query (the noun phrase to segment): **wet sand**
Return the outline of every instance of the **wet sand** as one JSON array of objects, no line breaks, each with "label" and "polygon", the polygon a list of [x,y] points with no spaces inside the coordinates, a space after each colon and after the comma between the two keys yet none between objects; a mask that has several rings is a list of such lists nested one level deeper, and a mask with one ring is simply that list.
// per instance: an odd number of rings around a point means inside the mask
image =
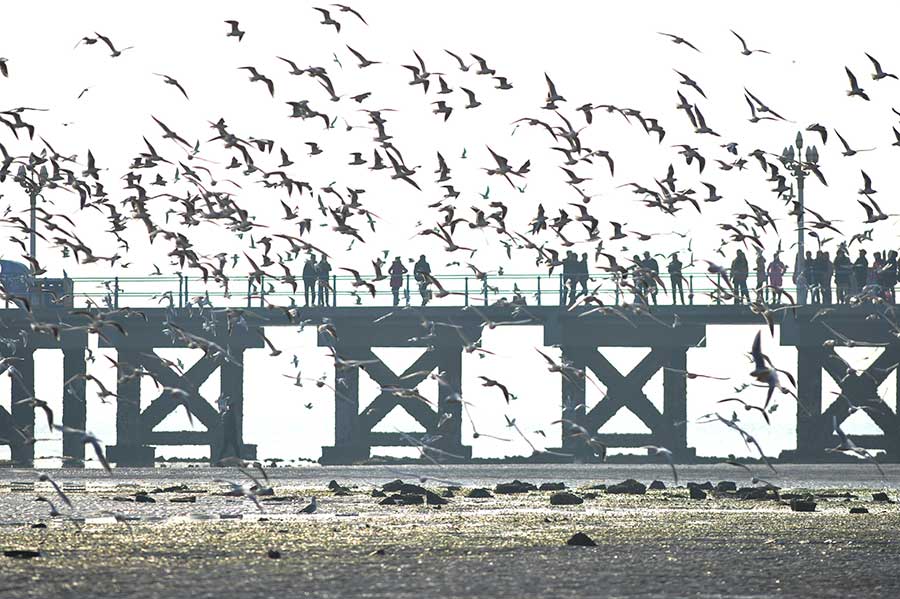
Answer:
[{"label": "wet sand", "polygon": [[[519,478],[530,482],[565,481],[573,493],[586,498],[582,505],[550,506],[551,490],[480,499],[466,498],[464,488],[441,507],[381,505],[371,490],[396,477],[418,485],[415,476],[398,477],[393,469],[277,469],[270,471],[277,501],[262,501],[262,513],[246,498],[220,496],[226,488],[211,479],[246,480],[235,470],[192,469],[118,472],[112,480],[95,472],[55,471],[50,473],[70,490],[74,510],[62,509],[48,485],[38,482],[33,491],[16,484],[35,480],[29,471],[0,471],[0,549],[37,549],[42,556],[32,559],[0,558],[0,597],[215,597],[244,595],[258,597],[518,597],[525,596],[584,597],[607,596],[690,597],[893,597],[900,593],[900,582],[894,570],[900,551],[900,509],[897,504],[872,501],[872,491],[886,491],[896,501],[896,484],[855,485],[851,474],[840,484],[842,468],[868,481],[869,473],[856,467],[805,467],[806,478],[833,484],[781,490],[841,496],[819,499],[814,513],[792,512],[786,501],[742,500],[713,492],[704,500],[689,500],[687,488],[672,488],[666,468],[622,466],[622,470],[591,467],[524,469],[490,468],[441,468],[440,476],[470,486]],[[628,470],[645,484],[658,477],[671,488],[642,495],[612,495],[589,485],[621,481]],[[174,484],[189,486],[185,491],[149,494],[155,504],[114,500]],[[587,533],[597,547],[569,547],[565,541],[576,532]],[[700,467],[682,471],[684,480],[718,482]],[[37,493],[53,499],[65,516],[49,519],[47,503],[33,501]],[[330,477],[348,486],[350,495],[339,496],[325,487]],[[319,510],[310,516],[298,513],[314,493],[319,499]],[[137,519],[126,524],[101,514],[106,511]],[[446,485],[430,481],[423,485],[441,494]],[[173,503],[170,499],[194,496],[196,503]],[[851,506],[868,508],[869,514],[849,514]],[[782,478],[801,478],[799,470]]]}]

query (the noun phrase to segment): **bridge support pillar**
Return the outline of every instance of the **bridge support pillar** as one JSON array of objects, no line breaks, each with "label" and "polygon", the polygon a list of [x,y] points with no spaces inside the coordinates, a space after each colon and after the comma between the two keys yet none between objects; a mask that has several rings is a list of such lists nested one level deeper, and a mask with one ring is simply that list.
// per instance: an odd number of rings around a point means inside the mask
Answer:
[{"label": "bridge support pillar", "polygon": [[[62,406],[63,404],[62,423],[65,427],[80,430],[85,430],[87,413],[86,380],[80,376],[86,374],[85,348],[81,347],[63,348],[63,381],[69,381],[63,389]],[[69,468],[84,468],[85,447],[77,433],[63,432],[63,466]]]},{"label": "bridge support pillar", "polygon": [[[796,433],[797,448],[780,454],[783,459],[806,462],[844,461],[842,454],[825,451],[838,445],[840,440],[834,433],[834,422],[840,424],[857,409],[862,408],[880,430],[882,434],[862,435],[850,435],[855,444],[866,449],[882,450],[886,453],[879,460],[896,462],[900,457],[900,416],[881,399],[878,388],[890,376],[895,376],[900,390],[900,370],[896,367],[900,359],[900,344],[893,343],[884,348],[879,356],[864,370],[853,370],[832,348],[819,345],[802,345],[797,348],[798,356],[797,382],[798,408]],[[823,370],[839,385],[840,395],[825,409],[822,391]]]},{"label": "bridge support pillar", "polygon": [[[676,460],[688,461],[696,457],[695,451],[687,445],[686,428],[687,400],[686,369],[688,348],[704,345],[705,329],[704,325],[682,325],[677,328],[670,328],[656,321],[625,324],[615,315],[586,318],[566,314],[559,317],[558,325],[545,328],[545,345],[560,345],[564,370],[562,381],[562,442],[559,452],[583,461],[601,460],[604,446],[611,448],[638,448],[649,444],[669,448]],[[620,373],[597,348],[626,347],[650,347],[650,352],[627,374]],[[650,433],[599,433],[599,429],[623,408],[627,408],[649,429]],[[648,398],[643,389],[650,379],[663,368],[663,397],[661,412]],[[594,379],[606,386],[605,396],[588,411],[585,404],[587,385],[596,385]]]},{"label": "bridge support pillar", "polygon": [[134,369],[139,367],[142,360],[141,351],[133,349],[118,349],[116,415],[116,445],[107,447],[107,459],[117,466],[132,467],[154,467],[155,448],[144,445],[141,433],[141,378],[134,373]]},{"label": "bridge support pillar", "polygon": [[[469,323],[460,333],[454,328],[432,326],[425,337],[420,319],[414,317],[403,323],[393,322],[389,325],[377,328],[370,322],[335,323],[335,328],[340,331],[341,341],[319,337],[320,345],[331,346],[337,358],[335,368],[335,441],[333,446],[323,447],[320,462],[324,464],[355,464],[368,458],[372,447],[416,447],[431,460],[442,462],[463,462],[471,459],[471,448],[463,445],[461,437],[463,408],[460,394],[461,390],[463,338],[477,340],[480,336],[480,326]],[[427,343],[429,348],[402,373],[394,373],[372,352],[373,340],[381,347],[421,347]],[[373,429],[398,405],[415,419],[425,432],[380,432]],[[359,371],[360,367],[381,387],[380,394],[360,412],[359,387]],[[431,378],[436,379],[438,386],[437,407],[433,406],[416,391],[416,387]]]},{"label": "bridge support pillar", "polygon": [[222,421],[222,434],[220,439],[211,438],[211,459],[214,464],[226,458],[239,458],[245,460],[256,460],[257,446],[243,443],[244,381],[244,370],[243,366],[244,354],[243,350],[234,350],[236,362],[224,362],[220,368],[220,410]]},{"label": "bridge support pillar", "polygon": [[12,465],[18,467],[34,467],[34,439],[35,410],[32,404],[22,402],[34,396],[34,348],[25,347],[17,349],[13,356],[20,359],[11,363],[11,367],[8,371],[11,388],[11,409],[8,413],[0,407],[0,435],[3,439],[2,443],[10,445],[10,456]]},{"label": "bridge support pillar", "polygon": [[[242,443],[244,351],[249,348],[257,348],[263,345],[259,327],[233,328],[228,324],[227,315],[223,314],[222,322],[205,322],[200,319],[186,318],[174,322],[175,340],[146,323],[128,323],[128,337],[110,332],[110,344],[118,351],[117,445],[107,447],[108,460],[120,466],[150,467],[154,465],[156,445],[188,445],[209,447],[211,464],[227,457],[256,460],[256,446]],[[183,369],[160,357],[153,350],[159,347],[201,347],[206,352],[189,368]],[[176,411],[186,410],[197,427],[203,426],[206,430],[161,431],[154,430],[167,416]],[[221,398],[218,409],[200,393],[200,386],[219,369]],[[140,378],[145,376],[151,376],[159,385],[156,397],[142,410]]]}]

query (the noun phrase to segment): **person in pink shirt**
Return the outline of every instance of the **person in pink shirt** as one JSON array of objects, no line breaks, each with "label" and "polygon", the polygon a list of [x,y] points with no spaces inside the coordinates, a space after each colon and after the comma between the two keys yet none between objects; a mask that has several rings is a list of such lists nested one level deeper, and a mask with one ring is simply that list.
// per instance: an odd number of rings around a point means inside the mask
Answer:
[{"label": "person in pink shirt", "polygon": [[783,291],[783,276],[787,269],[786,265],[780,260],[779,254],[776,253],[772,261],[769,265],[767,271],[770,286],[773,291],[773,304],[777,304],[781,303],[781,298]]}]

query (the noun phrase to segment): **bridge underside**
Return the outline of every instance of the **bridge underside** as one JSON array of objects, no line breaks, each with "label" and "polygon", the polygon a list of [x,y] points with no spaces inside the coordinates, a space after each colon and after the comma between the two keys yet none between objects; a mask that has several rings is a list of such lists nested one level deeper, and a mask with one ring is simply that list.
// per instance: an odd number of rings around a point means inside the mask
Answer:
[{"label": "bridge underside", "polygon": [[[277,307],[200,313],[186,309],[147,309],[139,317],[122,313],[110,317],[126,328],[127,335],[107,325],[98,346],[117,349],[117,384],[109,396],[115,398],[117,441],[106,449],[110,460],[121,466],[152,466],[157,445],[193,445],[207,447],[213,463],[227,457],[255,458],[256,448],[243,442],[244,350],[263,347],[262,327],[295,326],[300,322],[333,325],[320,328],[319,346],[332,348],[335,356],[335,442],[322,450],[322,463],[352,463],[367,460],[373,447],[416,447],[436,462],[466,462],[473,451],[462,443],[462,354],[476,351],[487,319],[543,326],[545,346],[558,346],[569,369],[561,374],[562,438],[553,453],[536,453],[531,459],[545,461],[597,459],[597,446],[631,448],[652,445],[668,447],[681,462],[695,457],[686,440],[687,387],[684,375],[689,349],[704,345],[707,324],[765,326],[762,318],[740,305],[655,308],[652,315],[641,314],[565,312],[556,307],[484,308],[480,314],[460,308],[390,309],[370,308],[305,309],[292,313]],[[881,433],[852,436],[859,446],[886,451],[880,460],[900,460],[900,422],[895,409],[878,397],[878,386],[889,377],[899,377],[900,342],[879,307],[840,307],[819,319],[813,306],[778,313],[782,345],[797,347],[797,449],[783,454],[782,459],[808,462],[842,459],[827,449],[838,444],[832,428],[862,406]],[[85,428],[88,400],[98,388],[86,373],[87,332],[81,327],[89,321],[65,310],[37,307],[29,318],[21,309],[2,310],[0,347],[11,386],[9,410],[0,406],[0,444],[9,445],[12,463],[28,467],[34,462],[34,351],[41,349],[63,350],[63,409],[57,423],[76,430]],[[834,345],[883,345],[882,353],[864,372],[851,369],[834,350]],[[372,350],[381,347],[422,347],[428,350],[403,372],[392,372]],[[611,347],[643,347],[650,351],[630,373],[619,372],[602,353]],[[599,429],[624,407],[634,413],[650,432],[638,434],[605,434]],[[184,372],[156,355],[156,348],[201,347],[205,355]],[[378,432],[376,426],[397,406],[409,414],[423,430]],[[188,412],[205,430],[155,431],[165,417],[176,410]],[[81,467],[86,453],[77,432],[63,433],[63,457],[66,466]],[[359,373],[361,367],[381,390],[369,404],[360,404]],[[662,369],[663,403],[658,410],[644,389],[650,379]],[[203,397],[199,387],[217,372],[223,394],[219,399]],[[841,396],[828,406],[823,397],[823,371],[837,383]],[[584,406],[588,387],[596,383],[605,387],[606,395],[590,410]],[[414,390],[431,379],[438,382],[438,399],[434,405]],[[153,396],[142,401],[141,378],[155,379]],[[32,327],[32,323],[62,323],[58,337],[52,328]],[[212,348],[195,342],[193,336],[215,342]],[[172,324],[185,335],[172,334]]]}]

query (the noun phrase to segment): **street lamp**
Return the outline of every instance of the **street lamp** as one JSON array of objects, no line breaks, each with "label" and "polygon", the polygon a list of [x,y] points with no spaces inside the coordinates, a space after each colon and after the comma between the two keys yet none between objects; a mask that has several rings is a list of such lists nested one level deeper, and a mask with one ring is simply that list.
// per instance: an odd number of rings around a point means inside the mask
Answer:
[{"label": "street lamp", "polygon": [[[795,142],[795,146],[789,146],[784,148],[780,157],[780,161],[790,172],[796,180],[797,188],[798,210],[797,209],[798,254],[795,266],[795,273],[798,295],[797,300],[799,304],[807,304],[808,283],[805,279],[805,230],[804,219],[805,215],[804,192],[804,181],[809,174],[813,174],[825,185],[825,180],[818,166],[819,155],[815,146],[807,146],[803,155],[804,148],[802,134],[798,131]],[[805,161],[800,159],[801,155],[805,157]]]}]

